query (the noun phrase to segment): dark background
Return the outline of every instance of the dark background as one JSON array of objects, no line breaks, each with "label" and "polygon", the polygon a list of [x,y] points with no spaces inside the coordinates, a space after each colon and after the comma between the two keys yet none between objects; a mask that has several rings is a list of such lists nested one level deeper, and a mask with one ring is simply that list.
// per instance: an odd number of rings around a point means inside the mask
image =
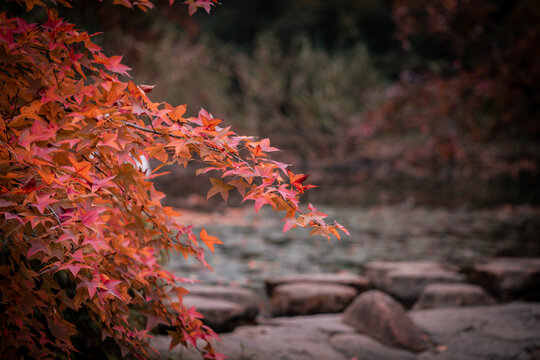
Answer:
[{"label": "dark background", "polygon": [[[293,165],[295,171],[308,173],[321,188],[310,195],[310,200],[358,205],[410,202],[417,204],[482,207],[503,204],[539,204],[538,170],[540,125],[538,116],[539,92],[539,4],[535,1],[481,0],[477,1],[439,0],[426,2],[409,0],[375,1],[275,0],[228,0],[213,8],[209,16],[202,9],[190,18],[186,7],[180,4],[169,7],[168,2],[157,2],[157,8],[147,13],[112,5],[108,2],[76,1],[73,9],[60,9],[61,15],[91,32],[104,32],[95,38],[108,55],[123,54],[135,82],[158,85],[152,94],[153,100],[188,105],[188,114],[195,115],[201,106],[228,123],[239,133],[271,138],[273,145],[285,150],[276,157]],[[173,198],[181,199],[191,192],[206,193],[206,181],[186,181],[179,187],[177,177],[192,174],[177,168],[174,177],[160,179],[157,184]]]}]

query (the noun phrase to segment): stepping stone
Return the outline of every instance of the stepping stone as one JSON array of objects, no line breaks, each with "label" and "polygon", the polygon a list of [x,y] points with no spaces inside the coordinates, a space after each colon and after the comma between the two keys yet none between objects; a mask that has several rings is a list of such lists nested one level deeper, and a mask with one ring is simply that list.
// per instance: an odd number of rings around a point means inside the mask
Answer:
[{"label": "stepping stone", "polygon": [[342,314],[318,314],[316,315],[286,317],[280,317],[269,319],[264,321],[264,324],[271,325],[279,325],[291,327],[306,328],[312,328],[327,334],[355,333],[356,331],[354,328],[342,322]]},{"label": "stepping stone", "polygon": [[380,289],[384,286],[384,283],[387,273],[395,271],[441,271],[445,269],[440,264],[435,262],[406,262],[384,261],[372,261],[361,265],[360,270],[372,283],[376,287]]},{"label": "stepping stone", "polygon": [[159,354],[157,354],[153,351],[149,351],[149,359],[152,360],[201,360],[201,354],[192,347],[188,348],[184,347],[180,344],[172,349],[168,349],[171,342],[171,337],[166,335],[155,335],[150,341],[150,345],[157,350]]},{"label": "stepping stone", "polygon": [[465,281],[465,277],[452,269],[448,270],[440,264],[435,262],[379,262],[377,261],[364,264],[361,269],[377,288],[388,293],[409,307],[414,304],[426,286],[433,283],[457,283]]},{"label": "stepping stone", "polygon": [[428,349],[430,344],[425,340],[423,335],[419,328],[414,324],[407,314],[403,306],[389,296],[377,290],[371,290],[360,295],[355,300],[345,311],[342,318],[343,322],[354,327],[360,332],[371,337],[384,344],[392,347],[396,347],[416,352],[420,352]]},{"label": "stepping stone", "polygon": [[408,270],[396,270],[386,274],[382,289],[402,302],[408,307],[412,306],[415,303],[426,286],[436,283],[459,283],[465,281],[465,276],[457,273],[443,270],[429,270],[423,271],[416,269]]},{"label": "stepping stone", "polygon": [[372,338],[361,334],[339,334],[332,336],[329,342],[336,350],[344,354],[349,358],[355,358],[365,360],[379,360],[383,359],[402,360],[416,360],[416,355],[407,351],[393,348],[383,345]]},{"label": "stepping stone", "polygon": [[267,294],[270,296],[272,293],[274,288],[282,284],[302,282],[303,283],[311,283],[334,284],[350,286],[358,290],[359,293],[370,289],[371,285],[369,279],[365,277],[349,273],[322,273],[320,274],[304,274],[284,276],[278,276],[267,279],[265,282]]},{"label": "stepping stone", "polygon": [[205,297],[224,300],[238,304],[243,306],[245,309],[244,313],[242,317],[247,323],[253,322],[258,314],[262,303],[261,299],[252,291],[248,289],[223,286],[194,285],[183,286],[188,290],[190,295],[200,296]]},{"label": "stepping stone", "polygon": [[469,360],[497,360],[516,359],[531,360],[538,359],[540,344],[540,303],[513,302],[511,303],[494,305],[456,308],[448,308],[410,311],[409,315],[418,326],[428,333],[433,340],[444,347],[445,351],[438,354],[422,355],[422,360],[464,359]]},{"label": "stepping stone", "polygon": [[334,313],[343,311],[354,299],[357,295],[357,290],[349,286],[334,284],[304,283],[287,283],[276,287],[272,292],[269,305],[270,311],[273,315],[278,316],[304,315],[326,313]]},{"label": "stepping stone", "polygon": [[503,300],[519,299],[526,300],[540,300],[540,258],[493,258],[482,264],[478,264],[468,271],[468,280],[486,289],[491,293]]},{"label": "stepping stone", "polygon": [[451,307],[474,306],[495,304],[496,300],[482,288],[478,286],[469,284],[429,284],[423,291],[412,309],[425,309]]},{"label": "stepping stone", "polygon": [[245,307],[239,304],[224,300],[192,295],[187,294],[183,298],[183,304],[188,308],[194,306],[197,312],[201,313],[203,316],[203,322],[217,332],[226,332],[231,331],[242,322],[245,311]]},{"label": "stepping stone", "polygon": [[348,357],[334,349],[327,341],[328,335],[321,332],[313,328],[307,327],[301,329],[296,326],[263,325],[259,326],[241,326],[231,333],[220,335],[221,342],[216,344],[217,351],[226,355],[229,359],[240,360],[244,359],[263,360],[348,360]]}]

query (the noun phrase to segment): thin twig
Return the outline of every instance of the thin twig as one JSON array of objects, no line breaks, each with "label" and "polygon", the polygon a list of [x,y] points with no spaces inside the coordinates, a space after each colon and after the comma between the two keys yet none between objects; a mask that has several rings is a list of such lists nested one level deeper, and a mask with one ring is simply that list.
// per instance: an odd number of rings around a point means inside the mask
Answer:
[{"label": "thin twig", "polygon": [[50,205],[47,205],[47,207],[52,213],[55,217],[57,221],[63,230],[63,226],[61,221],[59,217],[54,210]]}]

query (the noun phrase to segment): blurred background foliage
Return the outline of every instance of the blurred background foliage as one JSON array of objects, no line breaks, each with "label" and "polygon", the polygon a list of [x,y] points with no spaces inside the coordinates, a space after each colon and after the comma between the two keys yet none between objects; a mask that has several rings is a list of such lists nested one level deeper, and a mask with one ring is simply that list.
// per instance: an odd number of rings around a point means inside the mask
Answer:
[{"label": "blurred background foliage", "polygon": [[[93,32],[102,31],[106,34],[96,38],[108,54],[125,54],[124,62],[133,68],[131,74],[138,83],[158,85],[151,94],[155,101],[165,100],[173,104],[188,103],[188,112],[193,116],[201,106],[226,121],[239,133],[272,138],[272,144],[286,151],[278,154],[280,160],[295,164],[294,171],[312,173],[312,180],[322,186],[315,200],[359,204],[411,201],[415,203],[482,206],[506,203],[539,203],[538,168],[540,153],[539,91],[540,69],[540,6],[536,0],[432,0],[345,0],[337,2],[322,0],[225,0],[208,15],[200,11],[190,18],[184,6],[171,6],[165,1],[150,15],[101,2],[80,1],[62,15]],[[178,180],[159,179],[169,195],[182,195],[192,190],[204,193],[199,187],[204,181],[177,186]],[[177,168],[175,176],[182,176],[182,170]]]}]

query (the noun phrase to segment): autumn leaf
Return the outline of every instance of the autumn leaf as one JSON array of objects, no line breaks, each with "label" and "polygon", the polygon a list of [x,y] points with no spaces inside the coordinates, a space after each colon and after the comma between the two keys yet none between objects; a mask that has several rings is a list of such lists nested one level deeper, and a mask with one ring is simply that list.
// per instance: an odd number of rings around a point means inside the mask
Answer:
[{"label": "autumn leaf", "polygon": [[302,184],[308,177],[308,175],[302,174],[296,174],[292,173],[289,169],[287,171],[289,178],[290,184],[296,188],[302,193],[306,190],[309,189],[317,187],[313,185],[302,185]]},{"label": "autumn leaf", "polygon": [[60,200],[52,198],[51,197],[50,193],[41,197],[37,195],[35,196],[36,198],[36,202],[31,204],[32,206],[36,207],[39,211],[40,213],[44,214],[45,208],[54,203],[58,202]]},{"label": "autumn leaf", "polygon": [[82,288],[87,288],[87,289],[90,299],[92,299],[95,295],[98,287],[103,286],[104,286],[100,281],[99,277],[94,277],[90,279],[91,280],[86,279],[77,284],[77,289]]},{"label": "autumn leaf", "polygon": [[210,13],[211,6],[213,6],[215,2],[216,4],[218,0],[187,0],[183,3],[189,6],[188,7],[189,15],[191,16],[196,12],[198,8],[204,8],[207,13]]},{"label": "autumn leaf", "polygon": [[85,264],[79,263],[65,263],[67,264],[62,264],[58,269],[58,271],[63,270],[68,270],[72,273],[74,277],[78,277],[77,276],[80,270],[85,269],[91,269],[91,267]]},{"label": "autumn leaf", "polygon": [[79,176],[91,183],[93,182],[90,171],[92,168],[92,164],[89,162],[84,160],[80,162],[76,161],[72,156],[69,156],[68,159],[73,166],[69,169],[72,170],[74,176]]},{"label": "autumn leaf", "polygon": [[234,189],[234,187],[230,185],[224,183],[222,180],[214,178],[209,178],[213,185],[212,188],[208,191],[207,198],[208,199],[219,193],[226,202],[228,198],[228,194],[230,190]]},{"label": "autumn leaf", "polygon": [[97,63],[104,64],[105,68],[113,72],[118,73],[130,77],[128,71],[132,69],[122,64],[121,65],[122,56],[113,56],[109,58],[100,53],[95,53],[94,56]]},{"label": "autumn leaf", "polygon": [[247,182],[240,178],[236,178],[229,181],[228,184],[235,187],[241,196],[244,196],[246,192],[246,189],[250,187],[250,186]]},{"label": "autumn leaf", "polygon": [[39,252],[43,252],[50,256],[51,255],[51,251],[49,245],[41,241],[36,241],[34,242],[33,242],[31,247],[28,251],[26,255],[29,259],[31,257],[35,254]]},{"label": "autumn leaf", "polygon": [[99,216],[102,212],[106,211],[106,208],[102,207],[93,207],[86,211],[81,211],[82,214],[80,218],[82,226],[83,225],[89,227],[93,227],[96,225],[101,224],[103,223],[99,220]]},{"label": "autumn leaf", "polygon": [[267,138],[265,138],[257,142],[252,142],[250,146],[255,148],[257,147],[264,152],[272,152],[281,151],[277,148],[273,147],[270,146],[270,140]]},{"label": "autumn leaf", "polygon": [[202,229],[200,233],[200,238],[203,243],[214,253],[214,244],[222,244],[222,243],[218,238],[208,235],[206,230]]},{"label": "autumn leaf", "polygon": [[[230,190],[237,189],[243,200],[254,200],[256,212],[265,204],[284,214],[284,231],[296,226],[310,227],[313,232],[339,237],[338,231],[347,231],[338,224],[327,226],[314,206],[305,213],[299,208],[299,195],[311,186],[302,183],[308,177],[287,172],[288,165],[272,160],[268,154],[278,150],[270,145],[270,140],[238,135],[207,111],[200,108],[197,117],[184,118],[187,105],[174,106],[163,102],[154,103],[148,96],[153,87],[120,80],[119,75],[128,76],[129,67],[122,64],[122,56],[106,56],[88,34],[58,16],[58,12],[49,10],[55,3],[69,5],[70,0],[20,0],[29,7],[42,7],[48,18],[42,24],[37,17],[31,23],[0,11],[0,40],[2,71],[0,75],[0,102],[4,115],[0,119],[0,201],[1,237],[10,244],[4,257],[17,263],[0,264],[0,275],[13,296],[25,301],[5,304],[9,331],[2,339],[8,348],[32,358],[52,357],[60,353],[69,358],[76,350],[69,340],[77,327],[67,322],[66,309],[88,313],[88,325],[102,329],[102,336],[112,338],[126,357],[147,358],[148,331],[162,319],[174,330],[171,344],[194,344],[209,359],[220,359],[213,346],[216,334],[202,323],[195,308],[186,309],[181,303],[169,303],[171,288],[180,299],[186,290],[179,285],[190,281],[164,269],[159,260],[176,251],[210,269],[203,247],[215,252],[215,245],[223,243],[202,228],[197,238],[191,225],[183,223],[181,214],[163,204],[164,194],[156,189],[150,179],[160,175],[161,166],[199,161],[203,164],[196,173],[217,172],[221,178],[212,177],[208,198],[218,194],[227,202]],[[162,162],[148,177],[137,169],[137,162],[143,156]],[[152,0],[113,0],[119,5],[147,10],[153,6]],[[187,0],[190,13],[200,8],[209,11],[217,0]],[[141,314],[140,309],[148,315],[146,324],[131,320]]]},{"label": "autumn leaf", "polygon": [[283,231],[282,232],[284,233],[292,228],[294,228],[298,226],[297,219],[293,217],[287,217],[289,218],[285,218],[281,221],[284,221],[285,223],[283,227]]}]

